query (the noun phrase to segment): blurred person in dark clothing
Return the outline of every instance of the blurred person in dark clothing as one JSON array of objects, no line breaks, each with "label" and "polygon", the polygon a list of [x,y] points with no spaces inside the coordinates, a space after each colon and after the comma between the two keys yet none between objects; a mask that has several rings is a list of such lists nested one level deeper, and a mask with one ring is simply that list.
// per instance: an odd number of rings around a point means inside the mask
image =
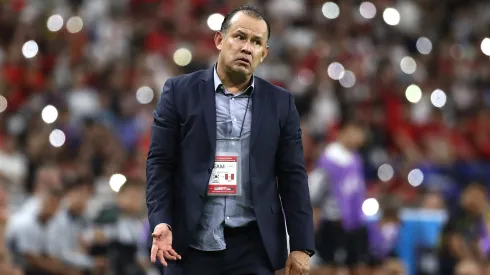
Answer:
[{"label": "blurred person in dark clothing", "polygon": [[90,178],[78,178],[65,181],[65,188],[64,205],[53,219],[49,226],[47,234],[49,255],[54,257],[68,266],[80,272],[90,274],[95,271],[102,270],[107,267],[107,260],[105,257],[93,258],[88,255],[87,250],[87,244],[83,243],[82,238],[83,232],[87,229],[86,221],[83,216],[85,211],[87,202],[92,194],[92,184]]},{"label": "blurred person in dark clothing", "polygon": [[50,223],[57,212],[62,198],[62,190],[57,188],[49,188],[41,194],[41,200],[39,212],[32,212],[24,215],[22,221],[15,226],[14,230],[18,233],[9,245],[13,253],[15,262],[23,268],[25,275],[70,275],[79,274],[69,269],[59,261],[49,255],[48,250],[49,244],[47,232]]},{"label": "blurred person in dark clothing", "polygon": [[362,204],[365,198],[365,187],[363,165],[358,150],[364,143],[366,139],[366,132],[363,124],[346,116],[340,121],[338,136],[336,140],[327,146],[318,161],[317,167],[310,175],[310,193],[312,201],[316,226],[316,248],[322,263],[316,274],[326,275],[335,274],[335,269],[347,266],[353,274],[364,274],[365,270],[363,267],[366,261],[368,240],[365,226],[363,221]]},{"label": "blurred person in dark clothing", "polygon": [[132,181],[128,181],[119,189],[117,200],[117,204],[102,211],[95,221],[94,229],[89,231],[87,235],[87,240],[94,244],[91,250],[93,255],[107,255],[109,260],[109,268],[113,274],[122,275],[146,275],[145,270],[149,265],[148,258],[149,254],[146,250],[146,246],[142,242],[145,226],[141,219],[141,215],[143,211],[143,203],[145,194],[144,185],[139,185]]},{"label": "blurred person in dark clothing", "polygon": [[484,219],[484,212],[488,210],[488,204],[487,187],[477,182],[473,182],[466,187],[462,194],[460,205],[449,214],[449,218],[442,231],[439,255],[439,264],[440,274],[449,275],[455,274],[455,267],[459,260],[466,259],[476,259],[481,260],[483,252],[479,244],[484,237],[483,233],[486,226]]}]

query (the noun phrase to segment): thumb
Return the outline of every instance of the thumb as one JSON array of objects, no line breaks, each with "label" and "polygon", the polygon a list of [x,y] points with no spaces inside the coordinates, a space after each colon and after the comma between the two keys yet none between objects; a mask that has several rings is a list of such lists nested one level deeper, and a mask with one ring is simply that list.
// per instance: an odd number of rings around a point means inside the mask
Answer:
[{"label": "thumb", "polygon": [[163,226],[157,225],[154,230],[152,234],[152,237],[158,237],[164,234],[165,228],[166,226],[165,225]]},{"label": "thumb", "polygon": [[289,259],[289,257],[286,263],[285,272],[284,270],[284,275],[289,275],[291,270],[291,261]]}]

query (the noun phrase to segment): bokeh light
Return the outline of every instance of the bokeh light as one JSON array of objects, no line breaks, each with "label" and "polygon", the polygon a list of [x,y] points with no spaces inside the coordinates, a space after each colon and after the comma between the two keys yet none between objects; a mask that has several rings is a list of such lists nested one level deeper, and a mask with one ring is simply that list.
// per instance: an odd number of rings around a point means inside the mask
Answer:
[{"label": "bokeh light", "polygon": [[393,177],[394,175],[394,171],[393,167],[389,164],[384,164],[379,167],[377,172],[378,176],[379,179],[384,182],[390,181]]},{"label": "bokeh light", "polygon": [[35,57],[37,54],[39,50],[38,44],[33,40],[32,40],[25,42],[22,48],[22,54],[23,54],[25,58],[29,59]]},{"label": "bokeh light", "polygon": [[329,19],[334,19],[338,17],[340,13],[340,9],[338,5],[336,3],[332,2],[327,2],[323,4],[322,8],[322,12],[325,17]]},{"label": "bokeh light", "polygon": [[408,175],[408,181],[411,186],[416,187],[422,184],[424,177],[423,172],[419,169],[414,169],[410,171]]},{"label": "bokeh light", "polygon": [[126,182],[127,180],[125,176],[121,174],[114,174],[110,177],[109,182],[110,188],[115,192],[119,192],[121,188]]},{"label": "bokeh light", "polygon": [[68,32],[73,33],[77,33],[81,31],[83,27],[83,22],[82,18],[78,17],[79,16],[75,16],[68,19],[66,26]]},{"label": "bokeh light", "polygon": [[408,101],[412,103],[417,103],[421,100],[422,96],[422,90],[417,85],[413,84],[406,88],[406,90],[405,95]]},{"label": "bokeh light", "polygon": [[7,100],[4,96],[0,95],[0,113],[4,112],[7,108],[8,104]]},{"label": "bokeh light", "polygon": [[224,19],[224,17],[222,14],[216,13],[211,15],[210,15],[207,20],[207,24],[210,29],[214,31],[219,31],[221,28],[222,23]]},{"label": "bokeh light", "polygon": [[345,70],[344,74],[342,76],[339,80],[340,85],[344,87],[345,88],[350,88],[354,86],[356,82],[356,78],[354,73],[353,72],[349,70]]},{"label": "bokeh light", "polygon": [[416,62],[412,57],[407,56],[401,59],[400,66],[402,71],[407,74],[413,74],[416,70],[417,67]]},{"label": "bokeh light", "polygon": [[48,30],[52,32],[56,32],[62,29],[64,21],[61,15],[57,14],[50,16],[47,21],[47,26]]},{"label": "bokeh light", "polygon": [[179,66],[187,66],[192,60],[192,54],[190,50],[186,48],[180,48],[176,50],[173,56],[173,59],[175,63]]},{"label": "bokeh light", "polygon": [[490,56],[490,38],[484,38],[481,43],[481,50],[485,55]]},{"label": "bokeh light", "polygon": [[376,8],[374,4],[370,2],[364,2],[360,4],[359,11],[361,15],[361,16],[367,19],[371,19],[375,17],[376,13]]},{"label": "bokeh light", "polygon": [[153,100],[154,96],[154,90],[147,86],[143,86],[138,89],[136,93],[136,97],[137,101],[141,104],[147,104],[151,102]]},{"label": "bokeh light", "polygon": [[431,95],[431,102],[434,107],[441,108],[445,105],[447,100],[447,96],[445,92],[439,89],[437,89],[433,91]]},{"label": "bokeh light", "polygon": [[335,80],[338,80],[344,76],[345,72],[344,66],[341,64],[337,62],[334,62],[329,65],[327,70],[329,77],[330,77]]},{"label": "bokeh light", "polygon": [[57,109],[54,106],[50,105],[46,105],[48,106],[44,107],[41,113],[42,118],[45,123],[50,124],[54,122],[55,122],[58,117],[58,113]]},{"label": "bokeh light", "polygon": [[65,136],[64,132],[58,129],[56,129],[52,131],[49,136],[49,140],[50,144],[54,147],[59,147],[63,146],[66,140],[66,136]]},{"label": "bokeh light", "polygon": [[383,13],[383,18],[386,24],[391,25],[391,26],[398,25],[400,21],[400,14],[396,9],[392,8],[386,8]]},{"label": "bokeh light", "polygon": [[427,55],[432,51],[432,42],[426,37],[421,37],[417,40],[416,45],[416,47],[418,51],[422,54]]},{"label": "bokeh light", "polygon": [[379,205],[378,201],[374,198],[369,198],[365,200],[362,205],[362,209],[363,213],[367,216],[373,216],[377,214],[379,210]]}]

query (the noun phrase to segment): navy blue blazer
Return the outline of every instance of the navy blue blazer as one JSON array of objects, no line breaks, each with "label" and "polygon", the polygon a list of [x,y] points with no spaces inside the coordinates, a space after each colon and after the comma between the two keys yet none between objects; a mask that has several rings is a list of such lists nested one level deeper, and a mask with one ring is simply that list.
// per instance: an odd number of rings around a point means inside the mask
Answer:
[{"label": "navy blue blazer", "polygon": [[[172,227],[173,237],[173,248],[184,258],[190,242],[195,235],[199,221],[210,175],[214,164],[216,141],[216,113],[213,68],[169,79],[166,81],[159,101],[153,113],[154,117],[146,169],[147,177],[146,199],[151,230],[159,223],[167,223]],[[257,221],[264,245],[273,267],[279,269],[284,267],[288,254],[284,216],[290,239],[290,250],[314,250],[314,234],[312,210],[304,159],[299,115],[296,109],[293,96],[286,90],[255,76],[252,111],[252,118],[250,148],[250,182],[252,189],[252,197]]]}]

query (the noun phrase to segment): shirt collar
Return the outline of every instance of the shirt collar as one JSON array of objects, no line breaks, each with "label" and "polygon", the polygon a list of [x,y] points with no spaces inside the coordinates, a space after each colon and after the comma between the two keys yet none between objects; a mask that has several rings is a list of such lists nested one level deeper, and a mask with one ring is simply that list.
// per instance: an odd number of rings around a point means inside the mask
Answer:
[{"label": "shirt collar", "polygon": [[[218,92],[220,87],[221,86],[223,85],[217,73],[216,66],[216,64],[213,69],[214,73],[214,84],[215,92]],[[252,76],[252,80],[251,85],[246,88],[244,93],[248,92],[250,89],[250,95],[253,93],[254,89],[255,80],[253,74]]]}]

